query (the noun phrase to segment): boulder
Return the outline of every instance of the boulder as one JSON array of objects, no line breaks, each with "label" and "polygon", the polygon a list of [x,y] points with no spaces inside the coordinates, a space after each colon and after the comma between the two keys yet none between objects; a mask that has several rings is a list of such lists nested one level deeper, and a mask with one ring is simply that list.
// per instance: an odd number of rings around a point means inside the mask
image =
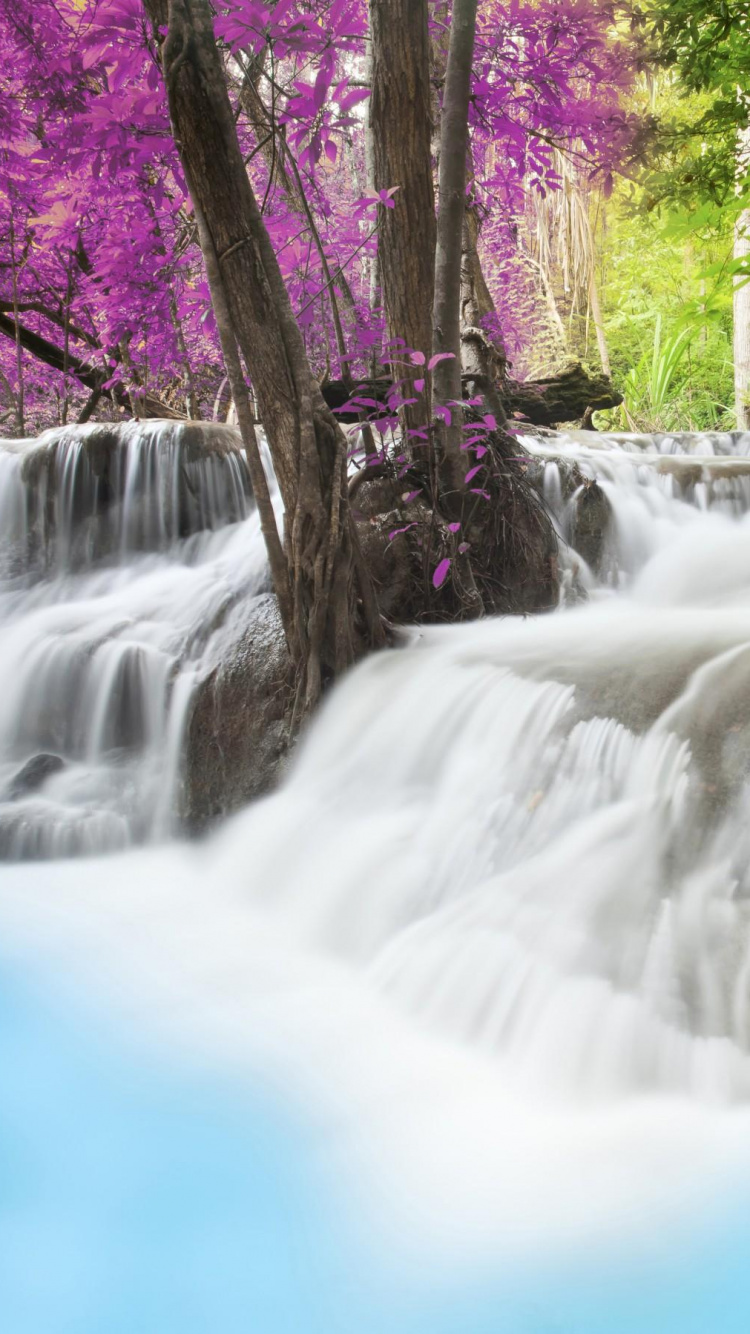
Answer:
[{"label": "boulder", "polygon": [[41,752],[30,758],[18,771],[10,783],[7,796],[7,800],[16,800],[31,793],[35,792],[45,783],[47,779],[65,768],[65,762],[61,756],[53,753]]},{"label": "boulder", "polygon": [[124,552],[161,550],[173,541],[244,518],[252,505],[250,484],[239,433],[223,423],[134,422],[78,425],[46,431],[37,440],[1,442],[1,451],[12,456],[17,475],[14,520],[12,525],[25,565],[41,560],[45,567],[59,562],[72,569]]},{"label": "boulder", "polygon": [[182,780],[179,801],[181,820],[190,832],[199,833],[220,818],[229,815],[250,800],[269,792],[279,780],[289,748],[289,721],[292,699],[289,681],[289,661],[276,597],[265,593],[254,600],[232,639],[221,638],[192,697],[186,722]]},{"label": "boulder", "polygon": [[596,574],[601,574],[605,566],[608,542],[612,520],[612,507],[605,493],[597,481],[583,478],[582,485],[574,497],[570,536],[571,544]]}]

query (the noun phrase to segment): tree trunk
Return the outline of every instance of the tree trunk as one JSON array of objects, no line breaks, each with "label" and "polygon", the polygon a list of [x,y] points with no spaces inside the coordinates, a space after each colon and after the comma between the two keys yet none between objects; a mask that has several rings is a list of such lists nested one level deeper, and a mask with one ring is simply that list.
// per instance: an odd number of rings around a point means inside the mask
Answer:
[{"label": "tree trunk", "polygon": [[[371,197],[376,194],[375,147],[375,130],[373,114],[373,99],[371,94],[365,105],[365,126],[364,141],[367,188],[366,193]],[[376,241],[375,248],[369,261],[368,282],[368,303],[371,314],[375,312],[381,304],[380,243]],[[368,44],[366,74],[366,81],[371,90],[373,83],[372,74],[374,62],[372,39]],[[376,348],[373,347],[370,362],[371,374],[376,374],[377,356]]]},{"label": "tree trunk", "polygon": [[495,326],[488,335],[495,351],[496,363],[504,370],[508,362],[507,353],[501,331],[496,324],[496,308],[485,279],[478,250],[480,226],[478,209],[475,202],[466,202],[462,233],[461,284],[461,327],[480,327],[487,333],[485,322],[491,317]]},{"label": "tree trunk", "polygon": [[10,232],[12,283],[13,313],[15,328],[16,376],[17,380],[16,403],[16,429],[19,437],[23,437],[25,433],[25,401],[24,372],[19,317],[18,274],[15,243],[15,230],[11,215]]},{"label": "tree trunk", "polygon": [[[403,339],[408,348],[429,355],[432,344],[432,317],[436,228],[434,194],[430,149],[431,124],[430,103],[430,53],[427,0],[370,0],[371,57],[371,142],[375,191],[397,188],[391,208],[381,207],[378,240],[379,265],[388,339]],[[423,400],[405,411],[407,426],[424,426],[427,413]]]},{"label": "tree trunk", "polygon": [[[733,297],[733,336],[735,409],[737,430],[750,430],[750,283],[735,275]],[[750,124],[738,131],[736,149],[736,191],[741,193],[746,184],[746,179],[750,170]],[[735,222],[734,235],[733,258],[748,263],[750,252],[750,209],[744,209]],[[748,111],[748,103],[742,92],[738,89],[737,96],[741,105]]]},{"label": "tree trunk", "polygon": [[594,323],[601,366],[603,372],[607,377],[611,376],[611,366],[605,332],[603,324],[596,273],[596,267],[595,256],[592,256],[589,291],[589,299],[592,318]]},{"label": "tree trunk", "polygon": [[439,195],[433,324],[433,346],[435,353],[450,354],[436,366],[433,381],[436,402],[449,408],[451,421],[441,432],[448,484],[455,491],[462,491],[465,457],[461,452],[461,428],[460,409],[450,406],[461,400],[461,346],[460,339],[462,238],[465,207],[466,170],[468,147],[468,114],[471,74],[476,24],[477,0],[454,0],[441,118]]},{"label": "tree trunk", "polygon": [[[750,281],[735,278],[733,297],[733,337],[735,406],[737,430],[750,430]],[[750,210],[743,210],[735,224],[734,259],[747,261],[750,256]]]},{"label": "tree trunk", "polygon": [[220,267],[202,215],[196,213],[199,235],[223,357],[242,439],[262,533],[268,554],[272,580],[288,647],[291,655],[295,647],[294,618],[288,565],[279,535],[267,480],[263,466],[250,398],[243,374],[235,335],[230,315]]},{"label": "tree trunk", "polygon": [[372,611],[373,598],[361,561],[357,561],[356,538],[346,498],[346,442],[313,377],[281,273],[243,162],[222,65],[216,45],[209,0],[144,0],[161,53],[173,128],[188,186],[219,264],[231,323],[253,384],[285,507],[285,546],[291,575],[294,607],[294,659],[298,674],[298,702],[306,711],[318,699],[325,676],[339,673],[353,660],[360,646],[355,628],[356,582],[365,607],[370,607],[364,643],[376,639],[381,629]]},{"label": "tree trunk", "polygon": [[[485,280],[478,251],[479,217],[476,203],[466,201],[462,229],[460,325],[461,329],[461,368],[464,378],[471,376],[475,392],[483,393],[488,409],[495,417],[498,427],[502,429],[506,423],[506,411],[500,396],[499,386],[506,378],[508,360],[505,345],[497,322],[495,306]],[[489,317],[494,317],[491,331],[485,327]]]}]

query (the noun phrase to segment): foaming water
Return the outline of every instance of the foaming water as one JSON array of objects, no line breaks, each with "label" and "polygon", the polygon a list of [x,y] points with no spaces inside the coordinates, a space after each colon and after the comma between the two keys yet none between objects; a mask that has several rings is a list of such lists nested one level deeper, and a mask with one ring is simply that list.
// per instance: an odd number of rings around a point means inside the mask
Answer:
[{"label": "foaming water", "polygon": [[[544,493],[564,540],[574,540],[576,508],[589,483],[595,480],[605,496],[613,515],[601,569],[583,580],[591,593],[599,586],[625,588],[656,552],[680,539],[696,537],[695,525],[710,517],[740,519],[750,510],[750,434],[742,432],[643,436],[576,431],[545,439],[524,438],[524,442],[544,466]],[[718,533],[720,523],[705,531]]]},{"label": "foaming water", "polygon": [[237,434],[222,426],[135,422],[113,428],[93,425],[50,431],[34,442],[5,442],[0,450],[0,623],[3,641],[0,677],[0,852],[5,857],[62,856],[107,850],[167,834],[171,828],[185,712],[204,652],[221,625],[267,586],[265,554]]},{"label": "foaming water", "polygon": [[[5,937],[26,952],[43,951],[120,1000],[131,1023],[172,1045],[201,1050],[202,1059],[263,1073],[316,1124],[331,1175],[358,1182],[362,1206],[409,1257],[416,1237],[453,1260],[598,1244],[604,1233],[653,1236],[709,1209],[718,1192],[750,1183],[750,845],[746,813],[750,799],[750,528],[746,436],[642,438],[572,436],[531,442],[564,543],[576,530],[576,505],[595,480],[609,503],[606,555],[598,571],[573,549],[569,565],[590,599],[549,616],[414,631],[402,652],[374,655],[336,688],[303,743],[283,788],[237,817],[199,851],[170,846],[102,860],[8,871],[0,902]],[[145,618],[147,579],[183,578],[195,626],[209,614],[220,556],[175,562],[164,553],[118,566],[110,614],[131,596],[149,625],[175,627],[175,592]],[[71,613],[74,601],[44,598],[37,583],[23,592],[27,654],[38,641],[29,619]],[[91,754],[113,743],[105,710],[90,710]],[[251,520],[199,541],[243,543]],[[102,661],[101,679],[116,679],[117,664]],[[197,575],[206,580],[204,605],[196,599]]]}]

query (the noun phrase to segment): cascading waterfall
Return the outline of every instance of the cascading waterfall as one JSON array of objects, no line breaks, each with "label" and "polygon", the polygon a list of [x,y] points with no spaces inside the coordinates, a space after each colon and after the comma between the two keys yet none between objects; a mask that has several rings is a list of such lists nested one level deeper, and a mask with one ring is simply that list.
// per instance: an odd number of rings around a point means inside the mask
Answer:
[{"label": "cascading waterfall", "polygon": [[[424,1197],[419,1226],[461,1245],[464,1229],[500,1210],[507,1249],[535,1233],[643,1219],[657,1196],[676,1212],[704,1207],[697,1184],[719,1164],[730,1174],[749,1170],[750,1042],[750,435],[636,437],[575,434],[525,439],[560,533],[564,595],[555,614],[408,631],[404,650],[374,655],[342,682],[328,699],[278,793],[244,811],[198,850],[168,846],[87,863],[12,868],[0,898],[0,920],[35,941],[49,931],[68,941],[68,959],[120,960],[145,1025],[207,1042],[213,1059],[265,1059],[319,1098],[343,1158],[372,1161],[380,1190],[389,1156],[402,1213]],[[26,453],[0,453],[0,508],[32,554],[26,570],[11,552],[3,584],[2,775],[7,785],[33,754],[52,752],[65,761],[31,793],[7,798],[0,814],[25,812],[17,853],[86,851],[146,838],[168,813],[179,754],[180,717],[216,618],[263,585],[263,552],[235,453],[210,455],[182,504],[180,433],[138,476],[158,499],[142,523],[126,456],[106,501],[118,514],[106,541],[95,523],[81,536],[78,495],[101,496],[92,482],[70,482],[82,462],[55,471],[55,503],[71,516],[55,548],[59,517],[24,493]],[[593,494],[607,529],[590,562],[572,545]],[[131,427],[134,443],[175,428]]]},{"label": "cascading waterfall", "polygon": [[109,850],[169,832],[180,758],[181,723],[203,650],[223,618],[267,584],[264,552],[237,433],[221,426],[136,422],[114,428],[95,425],[54,430],[31,442],[4,442],[0,448],[0,621],[4,645],[0,665],[0,854],[8,857],[58,856]]},{"label": "cascading waterfall", "polygon": [[[587,603],[544,618],[490,620],[462,627],[420,629],[406,653],[374,656],[337,690],[305,745],[284,791],[260,813],[249,812],[226,837],[253,846],[252,894],[270,900],[294,935],[365,967],[373,983],[435,1031],[502,1058],[533,1085],[610,1095],[655,1089],[721,1101],[750,1095],[750,710],[750,436],[606,437],[577,434],[528,443],[543,465],[562,540],[571,529],[579,490],[597,481],[610,506],[607,561],[599,579],[574,551],[567,555],[590,594]],[[559,474],[573,465],[577,481],[565,500]],[[299,831],[291,847],[284,828]]]}]

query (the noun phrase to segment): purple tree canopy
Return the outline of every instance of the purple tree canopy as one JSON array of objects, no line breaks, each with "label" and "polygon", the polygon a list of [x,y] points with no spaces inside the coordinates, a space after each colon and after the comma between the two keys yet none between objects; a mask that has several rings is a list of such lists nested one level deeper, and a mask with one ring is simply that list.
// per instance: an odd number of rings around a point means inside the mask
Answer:
[{"label": "purple tree canopy", "polygon": [[[100,412],[127,412],[127,390],[150,391],[181,412],[190,404],[210,416],[224,376],[191,206],[170,133],[162,76],[139,0],[0,0],[0,420],[6,434],[14,429],[22,386],[27,430],[75,418],[95,384],[122,389],[115,401],[102,400]],[[244,153],[316,372],[338,378],[342,369],[322,260],[332,274],[347,345],[346,360],[356,374],[371,364],[374,355],[387,357],[379,311],[370,304],[370,273],[379,213],[409,181],[396,181],[379,197],[368,196],[365,152],[367,0],[236,0],[218,5],[217,26]],[[589,0],[568,3],[480,0],[471,107],[472,193],[483,219],[482,242],[486,274],[505,329],[523,337],[523,304],[504,265],[531,193],[557,190],[556,150],[570,152],[605,193],[637,130],[625,107],[632,71],[632,51],[613,35],[607,7]],[[270,122],[259,125],[241,91],[248,77],[263,100]],[[432,22],[438,47],[447,18],[443,3]],[[19,373],[15,326],[23,330]]]}]

